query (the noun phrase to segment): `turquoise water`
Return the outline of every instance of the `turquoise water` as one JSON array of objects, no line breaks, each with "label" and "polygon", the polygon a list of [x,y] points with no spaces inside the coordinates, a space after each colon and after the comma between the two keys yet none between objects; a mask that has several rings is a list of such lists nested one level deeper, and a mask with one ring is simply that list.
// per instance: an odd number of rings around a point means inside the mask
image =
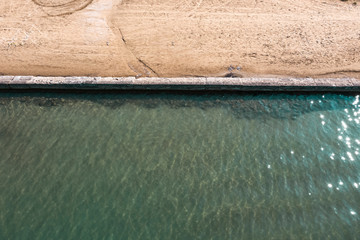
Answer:
[{"label": "turquoise water", "polygon": [[0,93],[0,239],[360,239],[360,107],[359,96],[325,94],[321,95],[247,95],[224,93],[207,94],[157,93],[58,94],[54,93]]}]

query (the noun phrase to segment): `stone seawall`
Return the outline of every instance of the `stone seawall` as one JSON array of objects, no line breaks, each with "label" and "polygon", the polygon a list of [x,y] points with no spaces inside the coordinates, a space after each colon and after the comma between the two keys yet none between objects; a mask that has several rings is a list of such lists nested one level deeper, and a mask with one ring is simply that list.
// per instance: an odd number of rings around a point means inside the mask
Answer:
[{"label": "stone seawall", "polygon": [[229,78],[207,77],[175,78],[145,78],[123,77],[48,77],[26,76],[0,76],[0,90],[10,90],[14,89],[21,90],[28,90],[35,89],[44,90],[48,89],[61,90],[173,90],[200,91],[204,90],[225,91],[310,91],[349,92],[360,92],[360,81],[353,78],[324,78],[320,79],[306,78]]}]

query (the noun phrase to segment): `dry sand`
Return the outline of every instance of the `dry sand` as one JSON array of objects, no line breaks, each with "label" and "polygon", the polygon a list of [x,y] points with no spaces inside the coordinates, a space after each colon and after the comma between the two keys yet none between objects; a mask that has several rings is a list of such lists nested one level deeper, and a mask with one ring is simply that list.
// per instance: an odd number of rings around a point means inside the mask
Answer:
[{"label": "dry sand", "polygon": [[338,0],[176,0],[13,0],[0,2],[0,75],[89,76],[145,76],[172,77],[197,76],[241,76],[245,77],[260,76],[329,77],[352,77],[360,79],[360,2],[356,5]]}]

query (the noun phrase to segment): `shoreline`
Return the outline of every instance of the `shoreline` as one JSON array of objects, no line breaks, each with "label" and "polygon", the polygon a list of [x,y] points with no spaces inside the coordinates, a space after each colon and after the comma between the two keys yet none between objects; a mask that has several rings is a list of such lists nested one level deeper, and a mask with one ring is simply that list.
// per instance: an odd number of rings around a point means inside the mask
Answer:
[{"label": "shoreline", "polygon": [[245,91],[250,92],[254,91],[285,92],[356,92],[360,92],[360,80],[353,78],[319,78],[321,79],[307,78],[235,78],[207,77],[173,78],[146,78],[124,77],[53,77],[31,76],[0,76],[0,90],[172,90],[195,91]]}]

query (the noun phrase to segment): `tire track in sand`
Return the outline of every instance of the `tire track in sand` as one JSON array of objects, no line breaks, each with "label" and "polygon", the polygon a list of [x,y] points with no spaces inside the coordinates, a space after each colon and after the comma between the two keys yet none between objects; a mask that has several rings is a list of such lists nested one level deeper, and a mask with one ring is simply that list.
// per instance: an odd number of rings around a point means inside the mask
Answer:
[{"label": "tire track in sand", "polygon": [[[150,77],[154,76],[159,77],[159,75],[145,60],[138,56],[132,46],[131,42],[126,38],[118,21],[117,22],[117,17],[116,13],[112,13],[107,16],[107,24],[116,38],[118,55],[122,57],[122,61],[126,63],[130,70],[136,74],[135,77]],[[123,1],[121,0],[115,0],[112,7],[118,9],[122,7]],[[124,60],[123,56],[127,56]]]},{"label": "tire track in sand", "polygon": [[43,11],[49,16],[56,16],[69,15],[81,10],[85,8],[93,2],[93,0],[64,0],[60,1],[50,0],[31,0],[33,3],[42,8]]}]

